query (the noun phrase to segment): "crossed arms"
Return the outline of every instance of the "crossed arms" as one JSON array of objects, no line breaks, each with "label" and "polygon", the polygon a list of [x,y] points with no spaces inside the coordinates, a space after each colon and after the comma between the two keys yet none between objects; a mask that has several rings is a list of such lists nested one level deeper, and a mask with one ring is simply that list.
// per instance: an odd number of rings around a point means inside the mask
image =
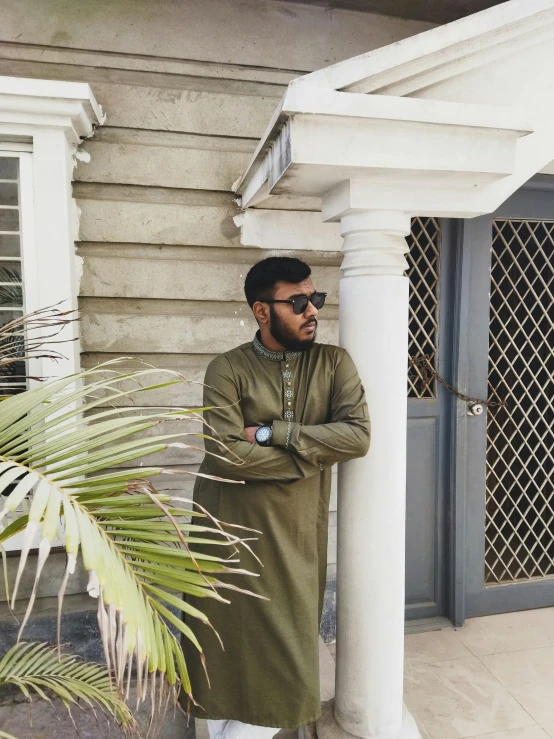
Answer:
[{"label": "crossed arms", "polygon": [[369,447],[370,435],[370,422],[363,389],[356,368],[345,350],[337,363],[331,406],[331,419],[329,423],[314,425],[304,425],[292,422],[278,420],[273,421],[271,447],[262,447],[245,439],[244,422],[239,402],[240,396],[232,367],[225,357],[218,357],[210,363],[206,372],[204,392],[204,406],[213,408],[204,412],[207,434],[220,440],[226,447],[206,438],[206,451],[214,453],[206,455],[209,473],[233,480],[290,482],[317,474],[324,467],[365,455]]}]

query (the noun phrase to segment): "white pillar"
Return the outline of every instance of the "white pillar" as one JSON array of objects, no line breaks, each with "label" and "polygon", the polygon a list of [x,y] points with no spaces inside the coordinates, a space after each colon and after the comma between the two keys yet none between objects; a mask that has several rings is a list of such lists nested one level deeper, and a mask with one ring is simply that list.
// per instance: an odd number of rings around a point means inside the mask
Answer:
[{"label": "white pillar", "polygon": [[404,603],[405,597],[405,525],[409,279],[403,275],[408,265],[404,255],[408,249],[405,237],[410,231],[410,215],[404,212],[367,210],[341,216],[341,231],[344,238],[339,320],[340,342],[350,353],[357,367],[366,392],[372,427],[371,445],[367,456],[339,466],[338,506],[337,617],[336,690],[334,717],[324,716],[317,729],[321,739],[348,733],[367,739],[417,739],[420,735],[414,720],[403,708]]}]

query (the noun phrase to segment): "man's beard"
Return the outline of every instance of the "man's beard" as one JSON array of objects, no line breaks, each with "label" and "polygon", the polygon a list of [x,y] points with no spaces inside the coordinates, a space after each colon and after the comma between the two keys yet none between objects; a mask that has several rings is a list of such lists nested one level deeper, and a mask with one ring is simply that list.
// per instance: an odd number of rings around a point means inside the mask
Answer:
[{"label": "man's beard", "polygon": [[289,351],[305,351],[311,348],[315,341],[317,330],[317,320],[311,319],[303,325],[314,322],[316,323],[316,330],[311,338],[303,340],[297,339],[291,332],[288,326],[281,319],[277,313],[273,304],[270,304],[270,316],[271,320],[269,329],[272,337]]}]

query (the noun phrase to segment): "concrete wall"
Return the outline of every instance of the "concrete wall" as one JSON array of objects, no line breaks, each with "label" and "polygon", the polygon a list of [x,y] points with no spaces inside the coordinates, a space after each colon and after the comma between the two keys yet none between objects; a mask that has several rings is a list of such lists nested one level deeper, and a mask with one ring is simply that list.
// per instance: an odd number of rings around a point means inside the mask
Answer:
[{"label": "concrete wall", "polygon": [[[288,81],[298,75],[428,29],[430,24],[363,13],[263,0],[79,0],[3,0],[0,30],[0,74],[88,82],[107,115],[107,124],[82,148],[90,154],[90,162],[78,164],[74,192],[81,210],[79,254],[85,259],[81,291],[83,363],[86,367],[120,354],[135,354],[156,365],[181,370],[189,379],[202,381],[206,364],[213,356],[251,338],[256,327],[243,297],[242,284],[248,268],[262,257],[280,253],[241,247],[233,217],[238,212],[231,193],[232,183],[243,171]],[[314,267],[316,287],[330,293],[329,305],[322,314],[321,340],[337,342],[339,253],[286,251],[307,260]],[[172,395],[151,394],[147,401],[194,406],[201,401],[201,386],[191,385]],[[173,455],[165,460],[188,471],[198,468],[199,455]],[[336,507],[334,496],[330,527],[330,580],[334,579]],[[170,483],[191,488],[190,476]]]}]

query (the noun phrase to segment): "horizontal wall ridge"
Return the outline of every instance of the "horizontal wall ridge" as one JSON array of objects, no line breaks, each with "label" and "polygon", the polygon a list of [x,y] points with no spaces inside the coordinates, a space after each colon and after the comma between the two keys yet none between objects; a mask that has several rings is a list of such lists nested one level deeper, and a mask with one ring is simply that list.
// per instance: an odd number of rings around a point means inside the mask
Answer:
[{"label": "horizontal wall ridge", "polygon": [[343,259],[340,252],[325,252],[306,250],[268,250],[255,247],[230,247],[151,244],[111,243],[83,241],[77,243],[79,255],[85,257],[134,259],[139,260],[163,260],[183,262],[201,262],[220,263],[238,265],[243,264],[247,267],[267,257],[284,255],[301,259],[313,267],[339,267]]},{"label": "horizontal wall ridge", "polygon": [[88,50],[79,48],[33,44],[23,44],[14,42],[2,41],[0,45],[0,57],[9,59],[33,62],[42,62],[89,67],[110,67],[114,69],[211,77],[225,79],[236,79],[285,85],[291,80],[313,70],[307,69],[291,69],[267,67],[255,65],[205,61],[192,59],[182,59],[157,55],[142,55],[123,52],[111,52],[99,50]]},{"label": "horizontal wall ridge", "polygon": [[230,152],[253,153],[259,139],[252,137],[242,137],[195,133],[186,133],[163,130],[117,127],[109,124],[96,129],[93,136],[84,143],[93,142],[112,144],[124,144],[188,149]]},{"label": "horizontal wall ridge", "polygon": [[104,183],[76,181],[73,185],[73,195],[78,200],[97,200],[139,203],[195,205],[236,208],[238,214],[239,209],[235,202],[235,195],[230,191],[206,190],[171,187],[156,187],[145,185]]},{"label": "horizontal wall ridge", "polygon": [[[127,369],[141,362],[151,364],[155,364],[158,369],[173,369],[177,366],[181,367],[185,366],[196,367],[203,364],[207,365],[217,354],[213,353],[199,354],[192,355],[139,352],[135,352],[133,357],[124,359],[121,363],[121,367]],[[81,356],[82,366],[87,369],[95,367],[99,364],[110,361],[120,356],[117,352],[83,352]]]},{"label": "horizontal wall ridge", "polygon": [[[163,315],[186,316],[191,318],[224,317],[241,319],[245,317],[252,318],[252,311],[246,302],[228,300],[224,301],[202,300],[146,298],[105,297],[101,298],[82,296],[79,301],[81,315],[95,315],[108,314],[146,316],[159,316]],[[325,310],[319,318],[320,323],[331,320],[338,320],[338,306],[326,305]]]},{"label": "horizontal wall ridge", "polygon": [[90,84],[111,84],[135,87],[148,87],[195,93],[207,92],[233,94],[246,96],[281,98],[286,86],[269,83],[238,79],[228,79],[176,74],[169,74],[165,72],[145,72],[105,67],[91,67],[41,61],[35,62],[7,59],[0,57],[0,67],[4,74],[12,74],[18,76],[38,77],[48,79],[78,81],[86,82]]}]

